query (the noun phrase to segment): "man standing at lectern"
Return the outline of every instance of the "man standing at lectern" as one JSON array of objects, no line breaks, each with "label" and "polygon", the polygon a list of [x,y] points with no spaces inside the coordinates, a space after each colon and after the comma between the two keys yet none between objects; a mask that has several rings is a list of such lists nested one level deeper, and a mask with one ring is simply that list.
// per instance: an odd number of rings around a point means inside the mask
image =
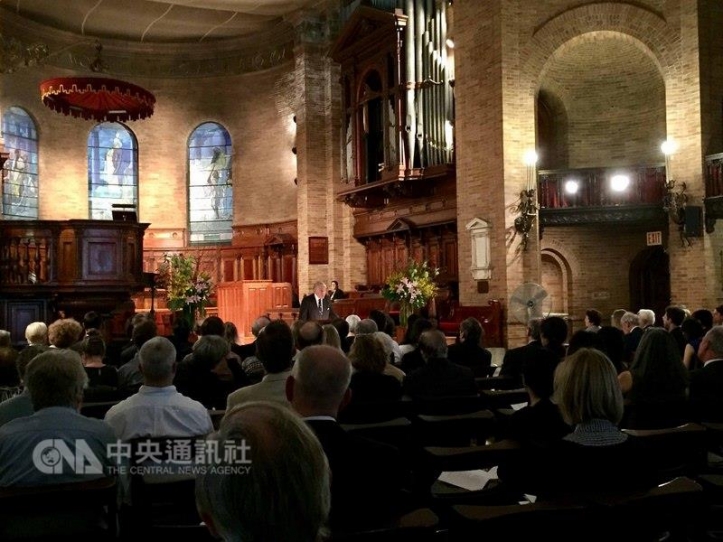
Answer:
[{"label": "man standing at lectern", "polygon": [[331,320],[337,318],[331,307],[331,302],[327,296],[327,287],[325,283],[321,282],[315,282],[313,294],[308,295],[302,300],[300,308],[299,320]]}]

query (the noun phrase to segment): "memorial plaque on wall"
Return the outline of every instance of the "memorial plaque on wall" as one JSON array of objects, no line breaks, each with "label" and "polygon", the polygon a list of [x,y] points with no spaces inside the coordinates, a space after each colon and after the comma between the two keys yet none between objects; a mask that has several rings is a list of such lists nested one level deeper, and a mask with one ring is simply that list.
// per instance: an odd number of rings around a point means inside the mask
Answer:
[{"label": "memorial plaque on wall", "polygon": [[309,237],[309,264],[328,264],[329,259],[328,254],[328,237]]}]

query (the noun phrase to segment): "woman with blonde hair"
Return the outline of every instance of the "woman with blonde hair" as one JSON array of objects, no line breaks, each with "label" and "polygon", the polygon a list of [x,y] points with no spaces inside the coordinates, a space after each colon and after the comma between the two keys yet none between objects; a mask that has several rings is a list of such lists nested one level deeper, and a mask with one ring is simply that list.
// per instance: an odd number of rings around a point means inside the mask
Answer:
[{"label": "woman with blonde hair", "polygon": [[335,326],[331,324],[325,324],[322,326],[324,334],[323,344],[342,350],[340,336]]},{"label": "woman with blonde hair", "polygon": [[653,487],[655,480],[642,449],[618,425],[623,416],[623,398],[614,366],[604,353],[592,348],[582,348],[559,364],[555,372],[553,398],[558,405],[564,421],[574,428],[572,432],[546,447],[528,447],[517,461],[500,468],[499,477],[513,489],[534,495],[543,500],[582,493],[586,494],[609,490],[630,490]]},{"label": "woman with blonde hair", "polygon": [[352,405],[369,402],[390,401],[400,399],[402,392],[402,384],[396,377],[384,374],[387,364],[387,354],[383,344],[374,334],[357,336],[352,344],[349,357],[352,363],[353,371],[350,386],[352,393]]}]

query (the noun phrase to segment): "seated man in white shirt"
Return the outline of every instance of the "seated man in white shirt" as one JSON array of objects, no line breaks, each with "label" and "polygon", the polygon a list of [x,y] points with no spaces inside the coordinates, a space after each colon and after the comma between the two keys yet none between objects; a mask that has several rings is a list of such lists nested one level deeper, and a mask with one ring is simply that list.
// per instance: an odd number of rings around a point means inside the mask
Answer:
[{"label": "seated man in white shirt", "polygon": [[267,325],[260,333],[256,341],[258,357],[263,364],[266,373],[261,382],[237,390],[228,396],[227,405],[227,410],[246,402],[262,400],[276,402],[289,406],[285,391],[286,381],[290,374],[294,352],[294,341],[290,327],[283,320],[276,320]]},{"label": "seated man in white shirt", "polygon": [[213,431],[211,419],[207,410],[202,404],[183,395],[172,385],[176,368],[176,350],[172,343],[164,337],[155,337],[144,343],[139,352],[140,362],[139,366],[143,377],[143,384],[137,393],[114,406],[107,412],[105,419],[120,440],[126,441],[140,437],[180,437],[205,435]]}]

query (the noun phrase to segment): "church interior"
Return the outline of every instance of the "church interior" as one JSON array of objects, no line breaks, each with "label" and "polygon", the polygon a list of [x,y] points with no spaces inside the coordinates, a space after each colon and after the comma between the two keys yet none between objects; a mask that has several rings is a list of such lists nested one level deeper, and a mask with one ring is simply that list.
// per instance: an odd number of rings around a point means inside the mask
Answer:
[{"label": "church interior", "polygon": [[[670,303],[694,309],[719,305],[723,286],[723,234],[716,220],[723,215],[723,38],[716,30],[723,21],[723,6],[716,0],[642,0],[637,2],[400,0],[179,1],[128,0],[121,2],[22,0],[0,4],[3,45],[0,96],[4,156],[0,291],[23,300],[45,280],[53,292],[36,305],[6,298],[0,317],[79,312],[77,294],[107,274],[105,245],[88,241],[90,264],[79,249],[55,256],[53,273],[22,264],[45,261],[47,244],[24,236],[23,221],[37,221],[37,239],[47,234],[46,220],[62,223],[50,232],[54,247],[72,235],[74,220],[112,221],[112,205],[128,205],[144,228],[119,234],[141,270],[153,274],[167,253],[195,254],[216,285],[250,280],[285,284],[293,297],[304,297],[315,282],[336,280],[345,292],[376,290],[411,257],[439,268],[440,307],[501,307],[499,346],[514,347],[524,342],[526,303],[545,298],[538,310],[567,317],[573,330],[581,327],[585,310],[653,309],[659,317]],[[73,103],[60,107],[58,80],[101,76],[141,88],[131,105],[109,103],[99,115],[82,119]],[[110,307],[121,299],[108,291],[129,289],[129,277],[120,273],[121,286],[96,283],[94,302]],[[60,275],[84,264],[88,269],[73,286]]]},{"label": "church interior", "polygon": [[[543,533],[558,540],[721,540],[721,466],[723,465],[723,370],[717,378],[695,377],[723,358],[723,0],[0,0],[0,354],[21,346],[46,348],[48,327],[73,338],[26,359],[11,392],[1,396],[26,410],[6,421],[0,404],[0,539],[39,526],[79,541],[46,517],[64,500],[52,491],[38,502],[38,494],[2,482],[22,475],[78,474],[73,452],[20,443],[26,417],[95,425],[101,458],[115,444],[178,437],[194,444],[252,442],[254,461],[246,475],[262,474],[248,499],[244,476],[184,478],[188,530],[132,530],[126,540],[139,535],[208,541],[206,527],[226,540],[248,539],[214,529],[248,512],[242,524],[267,529],[249,540],[334,541],[530,539]],[[391,279],[419,264],[435,282],[417,338],[405,340],[406,354],[391,337],[389,314],[372,320],[375,309],[391,312],[403,322],[411,308],[383,295]],[[637,318],[666,322],[686,312],[718,308],[694,345]],[[602,337],[615,311],[626,310],[616,330],[620,355],[612,362],[593,341],[565,350],[574,332],[590,327]],[[114,343],[118,366],[112,400],[87,401],[88,375],[100,372]],[[115,514],[120,472],[101,468],[112,484],[82,496]],[[363,403],[354,376],[386,378],[388,400]],[[143,427],[159,408],[172,430],[119,434],[124,415]],[[73,401],[37,405],[39,395],[59,396],[61,362],[78,370],[67,386]],[[339,500],[346,498],[350,518],[371,520],[377,532],[357,532],[339,519]],[[637,360],[656,383],[674,383],[647,403]],[[389,501],[397,524],[380,533],[373,509]],[[318,522],[294,539],[297,523],[288,519],[300,505]],[[534,481],[541,492],[506,492],[505,480]],[[549,425],[514,416],[541,403]],[[137,518],[150,518],[137,496],[154,491],[135,477]],[[485,367],[458,366],[453,357],[485,355]],[[176,410],[187,408],[202,427],[183,427]],[[490,478],[471,486],[467,470],[484,468]],[[171,345],[180,317],[191,316],[180,341]],[[25,331],[41,323],[43,344],[34,344]],[[335,451],[331,435],[358,432]],[[356,336],[348,335],[350,322],[332,316],[358,315]],[[207,402],[186,392],[210,383]],[[342,299],[328,299],[325,285],[338,285]],[[635,425],[634,414],[667,424]]]}]

